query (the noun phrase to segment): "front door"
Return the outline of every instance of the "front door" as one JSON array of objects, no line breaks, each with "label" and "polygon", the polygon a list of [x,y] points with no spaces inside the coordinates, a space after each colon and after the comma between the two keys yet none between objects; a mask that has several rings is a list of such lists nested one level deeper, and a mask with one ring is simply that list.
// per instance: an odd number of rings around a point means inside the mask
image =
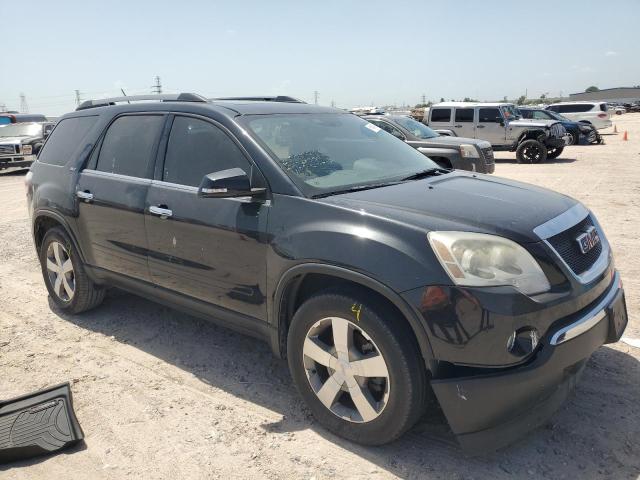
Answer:
[{"label": "front door", "polygon": [[476,138],[488,141],[495,146],[507,144],[506,135],[506,131],[503,118],[500,109],[497,107],[485,107],[478,109],[478,121],[476,129]]},{"label": "front door", "polygon": [[76,193],[79,203],[78,225],[83,244],[87,246],[87,259],[90,264],[110,271],[140,280],[150,281],[147,263],[147,244],[144,220],[144,206],[153,171],[153,160],[160,134],[166,117],[162,115],[127,115],[119,117],[111,124],[99,146],[94,152],[86,168],[81,172]]},{"label": "front door", "polygon": [[454,131],[458,137],[472,138],[476,138],[475,121],[475,108],[455,108],[454,127]]},{"label": "front door", "polygon": [[269,202],[245,198],[201,198],[197,194],[199,184],[206,174],[237,167],[254,176],[254,182],[259,176],[256,167],[249,161],[240,147],[223,128],[207,120],[186,116],[175,116],[166,148],[162,171],[157,174],[149,189],[146,208],[146,226],[149,243],[149,267],[153,282],[160,286],[206,302],[256,318],[266,320],[266,280],[267,226]]}]

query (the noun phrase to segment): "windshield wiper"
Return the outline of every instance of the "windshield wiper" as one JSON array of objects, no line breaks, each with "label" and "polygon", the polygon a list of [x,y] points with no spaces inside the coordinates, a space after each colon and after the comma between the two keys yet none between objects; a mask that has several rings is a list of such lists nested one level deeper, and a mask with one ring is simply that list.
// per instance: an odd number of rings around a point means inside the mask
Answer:
[{"label": "windshield wiper", "polygon": [[427,177],[432,176],[436,176],[446,174],[452,171],[447,169],[438,167],[433,167],[435,168],[430,168],[416,173],[406,177],[401,180],[405,181],[412,180],[416,180]]},{"label": "windshield wiper", "polygon": [[394,182],[387,182],[383,183],[371,184],[356,186],[347,189],[331,191],[318,194],[312,196],[311,198],[320,198],[347,193],[355,192],[360,191],[394,185],[401,183],[399,180]]}]

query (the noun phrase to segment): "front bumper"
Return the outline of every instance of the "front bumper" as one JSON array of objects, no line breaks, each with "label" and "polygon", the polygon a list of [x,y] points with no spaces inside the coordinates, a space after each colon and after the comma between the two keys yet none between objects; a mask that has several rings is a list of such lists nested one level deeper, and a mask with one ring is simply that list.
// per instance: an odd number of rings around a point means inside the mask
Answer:
[{"label": "front bumper", "polygon": [[541,340],[535,356],[525,364],[501,370],[495,373],[483,373],[464,376],[431,380],[432,387],[452,430],[465,450],[471,453],[485,452],[503,447],[524,433],[544,423],[564,401],[578,380],[589,357],[601,345],[617,341],[623,333],[627,320],[625,300],[619,274],[615,273],[609,289],[594,304],[562,321],[560,325],[549,330]]},{"label": "front bumper", "polygon": [[17,156],[0,156],[0,170],[10,168],[23,168],[28,167],[36,160],[36,155],[21,155]]}]

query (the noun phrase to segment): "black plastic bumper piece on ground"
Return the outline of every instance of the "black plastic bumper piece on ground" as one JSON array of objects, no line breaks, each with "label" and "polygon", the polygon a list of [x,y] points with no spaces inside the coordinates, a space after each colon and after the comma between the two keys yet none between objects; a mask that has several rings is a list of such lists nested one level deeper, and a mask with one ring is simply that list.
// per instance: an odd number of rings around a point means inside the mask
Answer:
[{"label": "black plastic bumper piece on ground", "polygon": [[563,403],[577,382],[591,354],[603,344],[618,340],[626,327],[626,309],[622,287],[617,273],[611,287],[596,309],[606,311],[607,315],[593,327],[578,336],[558,345],[552,345],[549,341],[551,333],[542,340],[542,347],[534,361],[529,364],[493,374],[432,380],[432,386],[450,426],[466,453],[479,454],[499,449],[511,443],[526,432],[543,424]]},{"label": "black plastic bumper piece on ground", "polygon": [[0,401],[0,463],[5,463],[49,453],[65,448],[77,443],[83,439],[83,433],[73,410],[70,385],[66,383],[6,401]]}]

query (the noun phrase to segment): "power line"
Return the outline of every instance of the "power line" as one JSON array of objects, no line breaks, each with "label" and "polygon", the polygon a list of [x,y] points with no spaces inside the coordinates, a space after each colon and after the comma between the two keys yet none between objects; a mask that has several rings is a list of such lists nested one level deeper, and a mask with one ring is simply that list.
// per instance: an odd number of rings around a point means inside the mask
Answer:
[{"label": "power line", "polygon": [[155,76],[155,84],[151,87],[153,93],[160,94],[162,93],[162,87],[161,83],[160,78],[159,76]]}]

